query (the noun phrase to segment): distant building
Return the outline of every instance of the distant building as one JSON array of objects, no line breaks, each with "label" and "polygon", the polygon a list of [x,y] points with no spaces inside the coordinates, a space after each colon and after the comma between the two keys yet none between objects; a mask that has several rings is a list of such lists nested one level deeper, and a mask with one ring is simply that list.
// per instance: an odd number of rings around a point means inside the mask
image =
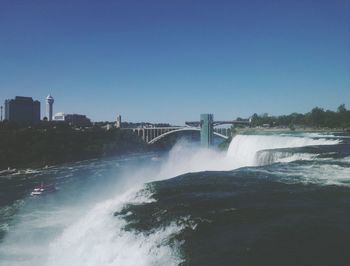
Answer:
[{"label": "distant building", "polygon": [[116,121],[115,127],[117,128],[121,128],[122,126],[122,120],[121,115],[118,115]]},{"label": "distant building", "polygon": [[49,94],[46,98],[46,116],[48,120],[48,121],[52,121],[53,117],[53,108],[54,98],[50,95]]},{"label": "distant building", "polygon": [[58,121],[65,122],[72,126],[84,127],[91,126],[91,120],[84,115],[78,114],[65,114],[61,112],[57,113],[56,113],[53,118],[54,121]]},{"label": "distant building", "polygon": [[56,121],[60,121],[64,122],[65,120],[65,114],[62,112],[58,112],[60,113],[56,113],[53,117],[53,120]]},{"label": "distant building", "polygon": [[91,120],[84,115],[76,114],[66,114],[65,117],[65,122],[66,122],[73,126],[79,126],[83,127],[87,126],[91,126]]},{"label": "distant building", "polygon": [[32,124],[40,122],[40,102],[36,100],[35,101],[30,97],[28,97],[16,96],[15,99],[11,99],[5,100],[5,119],[9,121],[20,123],[25,123]]}]

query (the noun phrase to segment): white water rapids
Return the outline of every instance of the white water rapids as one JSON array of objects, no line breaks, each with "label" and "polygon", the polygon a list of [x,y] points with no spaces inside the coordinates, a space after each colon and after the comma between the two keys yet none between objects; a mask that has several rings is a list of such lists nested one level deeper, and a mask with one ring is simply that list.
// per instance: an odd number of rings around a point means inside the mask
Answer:
[{"label": "white water rapids", "polygon": [[[175,221],[167,227],[155,229],[150,235],[145,235],[123,230],[126,223],[124,219],[113,216],[114,212],[120,210],[127,203],[140,203],[152,200],[149,194],[142,189],[145,182],[170,178],[184,173],[210,170],[215,171],[225,171],[247,166],[258,166],[257,152],[268,149],[292,148],[314,145],[328,145],[339,144],[339,140],[333,139],[285,136],[238,135],[232,141],[226,154],[217,151],[201,149],[186,143],[180,143],[173,148],[168,157],[157,167],[151,167],[143,166],[135,171],[131,171],[116,178],[115,186],[124,185],[113,198],[103,200],[98,203],[82,206],[83,211],[77,207],[70,207],[67,202],[61,203],[57,201],[52,204],[44,205],[42,209],[30,209],[28,216],[21,216],[12,226],[0,247],[0,265],[57,265],[66,266],[113,265],[134,266],[151,265],[178,265],[181,261],[177,247],[170,247],[164,244],[166,239],[171,235],[183,229],[182,225]],[[303,157],[292,155],[289,159],[283,158],[286,162]],[[89,194],[90,199],[94,198],[94,189]],[[64,193],[64,190],[56,193]],[[6,257],[1,258],[5,253]]]}]

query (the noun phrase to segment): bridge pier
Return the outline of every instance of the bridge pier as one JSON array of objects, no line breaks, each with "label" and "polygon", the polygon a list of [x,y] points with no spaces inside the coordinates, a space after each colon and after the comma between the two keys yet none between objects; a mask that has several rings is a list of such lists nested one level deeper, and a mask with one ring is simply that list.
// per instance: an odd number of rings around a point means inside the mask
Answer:
[{"label": "bridge pier", "polygon": [[201,146],[206,148],[210,147],[213,143],[213,137],[214,133],[213,126],[213,114],[201,114],[200,117],[200,136]]}]

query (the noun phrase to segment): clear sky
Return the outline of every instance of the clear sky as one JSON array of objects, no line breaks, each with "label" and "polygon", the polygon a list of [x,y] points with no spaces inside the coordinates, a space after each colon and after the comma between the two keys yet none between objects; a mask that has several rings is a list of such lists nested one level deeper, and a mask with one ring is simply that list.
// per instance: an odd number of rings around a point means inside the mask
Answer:
[{"label": "clear sky", "polygon": [[17,95],[30,96],[41,101],[44,111],[44,98],[50,92],[55,99],[54,112],[79,113],[85,114],[94,120],[114,120],[117,114],[122,114],[123,120],[134,121],[168,122],[181,124],[186,120],[197,120],[200,113],[214,113],[215,119],[230,119],[238,116],[246,117],[254,113],[285,114],[293,112],[305,112],[316,106],[334,110],[343,102],[350,110],[350,0],[234,0],[228,1],[208,0],[113,0],[109,1],[45,0],[0,0],[0,102]]}]

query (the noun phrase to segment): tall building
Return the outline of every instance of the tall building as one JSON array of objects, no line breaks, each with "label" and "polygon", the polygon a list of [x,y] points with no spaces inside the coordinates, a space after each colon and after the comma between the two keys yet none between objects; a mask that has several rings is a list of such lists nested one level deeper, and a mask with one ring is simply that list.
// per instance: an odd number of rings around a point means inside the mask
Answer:
[{"label": "tall building", "polygon": [[122,126],[122,124],[121,115],[118,115],[116,121],[115,127],[117,128],[121,128]]},{"label": "tall building", "polygon": [[40,102],[36,100],[35,101],[30,97],[28,97],[16,96],[15,99],[9,99],[5,100],[5,119],[9,121],[20,123],[26,123],[31,124],[40,122]]},{"label": "tall building", "polygon": [[48,120],[48,121],[52,121],[53,115],[53,108],[54,98],[49,94],[46,98],[46,116]]}]

